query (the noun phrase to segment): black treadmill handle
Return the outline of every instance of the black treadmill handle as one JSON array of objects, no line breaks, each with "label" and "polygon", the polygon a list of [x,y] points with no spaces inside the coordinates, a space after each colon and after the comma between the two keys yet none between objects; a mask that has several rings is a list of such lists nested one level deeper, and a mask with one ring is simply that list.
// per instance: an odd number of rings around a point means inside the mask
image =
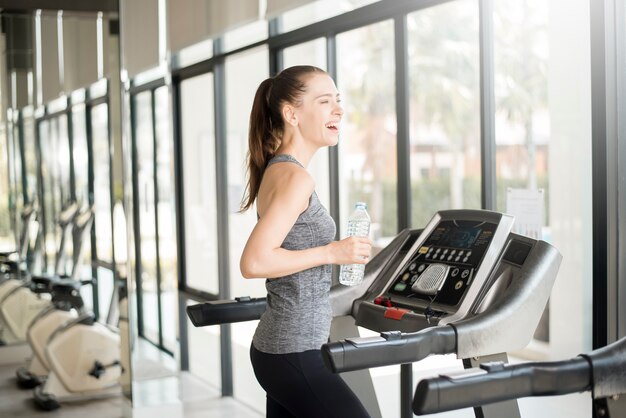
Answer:
[{"label": "black treadmill handle", "polygon": [[471,407],[475,407],[497,402],[531,396],[554,396],[590,390],[591,384],[591,367],[589,361],[582,356],[569,360],[553,362],[537,362],[509,365],[502,363],[486,363],[475,369],[469,369],[456,376],[443,376],[421,380],[416,387],[413,403],[413,412],[418,415],[424,415]]},{"label": "black treadmill handle", "polygon": [[195,327],[199,327],[255,320],[260,318],[265,311],[267,305],[266,298],[251,298],[246,296],[244,297],[239,297],[234,300],[223,300],[211,301],[186,307],[187,314],[192,323]]},{"label": "black treadmill handle", "polygon": [[402,333],[398,331],[384,332],[377,337],[352,338],[322,345],[322,357],[327,368],[333,372],[338,373],[375,367],[399,364],[406,364],[422,360],[432,354],[447,354],[456,352],[456,332],[451,326],[436,326],[413,333]]}]

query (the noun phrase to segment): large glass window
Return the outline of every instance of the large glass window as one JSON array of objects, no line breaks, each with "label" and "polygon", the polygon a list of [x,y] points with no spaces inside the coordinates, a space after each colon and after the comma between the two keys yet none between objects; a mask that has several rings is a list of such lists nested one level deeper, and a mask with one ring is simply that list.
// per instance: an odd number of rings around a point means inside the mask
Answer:
[{"label": "large glass window", "polygon": [[[257,87],[269,75],[267,70],[269,66],[268,51],[264,46],[227,58],[225,65],[226,75],[227,148],[229,209],[229,236],[231,296],[249,295],[254,297],[265,296],[264,280],[256,279],[247,280],[242,278],[239,267],[239,261],[245,244],[257,220],[256,204],[244,213],[238,212],[243,196],[246,180],[246,156],[248,149],[248,129],[250,112]],[[232,337],[234,394],[240,401],[256,407],[264,405],[264,396],[255,380],[249,360],[249,346],[258,321],[251,321],[232,325]]]},{"label": "large glass window", "polygon": [[[284,49],[283,52],[283,59],[284,69],[296,65],[314,65],[326,71],[326,38],[320,38],[315,40]],[[327,148],[318,151],[311,160],[307,168],[316,181],[316,192],[321,202],[327,209],[330,208],[329,158],[329,153]]]},{"label": "large glass window", "polygon": [[180,86],[181,118],[181,139],[182,155],[184,163],[181,168],[184,182],[185,259],[186,286],[216,295],[219,293],[218,280],[217,210],[216,199],[215,140],[213,97],[213,74],[209,73],[182,81]]},{"label": "large glass window", "polygon": [[407,16],[408,36],[408,55],[410,90],[410,162],[412,227],[423,227],[438,210],[457,208],[481,208],[480,102],[479,81],[478,8],[477,0],[460,0],[412,13]]},{"label": "large glass window", "polygon": [[548,3],[539,1],[518,2],[507,0],[494,3],[494,40],[496,115],[496,142],[497,146],[496,171],[498,179],[497,209],[506,212],[507,188],[544,189],[548,193],[548,169],[550,134],[550,113],[548,107],[548,66],[549,62],[548,21]]},{"label": "large glass window", "polygon": [[[72,106],[72,153],[75,183],[74,183],[76,199],[79,205],[83,210],[90,205],[89,178],[89,160],[88,143],[86,121],[86,107],[83,103]],[[91,257],[91,229],[83,234],[82,251],[82,258],[80,262],[82,266],[82,271],[78,277],[90,277],[92,274]]]},{"label": "large glass window", "polygon": [[[181,81],[180,87],[180,106],[181,136],[179,145],[182,149],[183,164],[180,168],[183,178],[185,254],[185,278],[187,287],[219,295],[218,266],[216,170],[214,108],[214,77],[212,72]],[[189,350],[189,371],[218,388],[221,388],[220,345],[220,327],[209,327],[195,328],[188,320]]]},{"label": "large glass window", "polygon": [[[10,176],[4,175],[0,177],[0,247],[7,250],[11,250],[15,248],[15,243],[14,236],[11,231],[10,193]],[[9,174],[9,157],[7,136],[6,133],[5,126],[4,124],[0,126],[0,172]]]},{"label": "large glass window", "polygon": [[30,115],[24,115],[22,120],[23,132],[24,156],[24,160],[26,176],[27,195],[30,202],[32,202],[37,199],[38,194],[37,189],[38,182],[37,177],[38,167],[37,163],[35,129],[35,121],[30,111]]},{"label": "large glass window", "polygon": [[10,167],[10,175],[11,177],[9,186],[12,193],[13,202],[9,202],[15,227],[14,236],[14,242],[18,243],[17,231],[21,230],[21,219],[19,215],[24,205],[24,198],[23,175],[22,168],[21,147],[19,139],[19,123],[11,123],[8,130],[9,136],[8,140],[9,148],[8,146],[9,157],[12,162],[12,167]]},{"label": "large glass window", "polygon": [[571,70],[589,67],[588,49],[571,48],[588,41],[583,30],[589,23],[587,14],[577,9],[568,22],[549,18],[556,15],[550,4],[538,0],[518,2],[508,0],[494,3],[494,41],[497,155],[495,167],[498,181],[497,202],[498,211],[510,211],[506,196],[514,189],[543,190],[544,222],[540,237],[556,246],[564,256],[549,305],[549,315],[544,316],[541,333],[537,336],[547,343],[540,352],[551,357],[563,358],[591,349],[591,244],[591,149],[589,75],[585,72]]},{"label": "large glass window", "polygon": [[77,200],[82,207],[89,205],[89,161],[87,137],[86,118],[86,108],[84,104],[78,104],[73,106],[72,111],[72,150],[73,164],[75,176],[75,194]]},{"label": "large glass window", "polygon": [[158,238],[160,286],[162,339],[165,348],[172,352],[176,351],[178,332],[177,320],[178,314],[177,285],[178,284],[176,226],[174,190],[173,184],[174,162],[171,136],[169,96],[168,87],[163,86],[154,90],[155,111],[156,168],[157,193]]},{"label": "large glass window", "polygon": [[339,141],[340,203],[341,236],[345,235],[347,219],[354,209],[355,201],[366,201],[372,222],[371,233],[376,245],[383,245],[387,238],[394,237],[397,232],[397,178],[395,90],[394,28],[392,20],[378,23],[337,35],[337,83],[345,113]]},{"label": "large glass window", "polygon": [[57,250],[56,245],[56,220],[58,215],[60,203],[60,194],[58,188],[56,169],[56,148],[51,129],[51,124],[50,120],[42,120],[39,124],[39,141],[41,160],[40,170],[43,182],[42,187],[42,205],[44,226],[44,238],[45,270],[52,272],[54,268],[55,256]]},{"label": "large glass window", "polygon": [[94,192],[95,215],[96,253],[99,260],[108,262],[112,262],[112,216],[111,187],[111,166],[108,120],[108,106],[105,102],[91,108],[91,132],[93,156]]},{"label": "large glass window", "polygon": [[136,191],[136,225],[140,228],[136,238],[140,256],[137,264],[138,284],[139,331],[141,336],[172,353],[176,351],[177,329],[177,302],[176,298],[177,280],[176,244],[174,202],[172,190],[172,174],[173,164],[169,118],[169,96],[167,87],[163,86],[153,90],[147,90],[137,94],[133,98],[134,127],[133,135],[135,158]]},{"label": "large glass window", "polygon": [[141,258],[139,264],[140,276],[137,281],[141,284],[140,324],[143,336],[158,344],[158,315],[154,315],[158,312],[157,275],[156,226],[154,177],[155,173],[154,160],[154,141],[152,115],[152,91],[145,91],[134,96],[134,118],[137,188],[136,192],[137,200],[139,235],[138,240],[140,244]]},{"label": "large glass window", "polygon": [[60,199],[62,207],[66,207],[67,203],[72,200],[70,174],[70,163],[71,153],[68,132],[68,119],[66,114],[62,114],[51,120],[51,123],[53,134],[56,138],[57,148],[58,178],[59,184]]}]

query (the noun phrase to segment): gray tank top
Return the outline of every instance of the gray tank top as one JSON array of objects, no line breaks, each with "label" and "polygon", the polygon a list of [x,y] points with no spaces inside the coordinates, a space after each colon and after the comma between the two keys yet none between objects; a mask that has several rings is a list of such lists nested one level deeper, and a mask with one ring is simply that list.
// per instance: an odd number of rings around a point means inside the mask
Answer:
[{"label": "gray tank top", "polygon": [[[331,265],[321,265],[293,274],[278,278],[266,280],[267,298],[267,308],[261,318],[253,338],[253,344],[257,350],[272,354],[282,354],[317,349],[328,340],[332,315],[329,297],[332,269]],[[336,229],[334,221],[319,200],[314,191],[309,200],[309,207],[300,214],[292,228],[280,247],[289,250],[299,250],[326,245],[334,240]],[[268,165],[281,162],[290,162],[303,166],[291,155],[279,154],[270,160]]]}]

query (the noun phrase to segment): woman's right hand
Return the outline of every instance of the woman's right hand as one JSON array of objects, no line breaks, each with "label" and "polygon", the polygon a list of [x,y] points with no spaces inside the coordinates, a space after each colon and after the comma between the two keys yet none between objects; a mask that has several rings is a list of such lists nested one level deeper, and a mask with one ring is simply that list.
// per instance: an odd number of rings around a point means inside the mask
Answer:
[{"label": "woman's right hand", "polygon": [[348,264],[366,264],[369,260],[371,253],[372,241],[367,237],[352,236],[339,241],[334,241],[328,244],[331,264],[337,264],[341,265]]}]

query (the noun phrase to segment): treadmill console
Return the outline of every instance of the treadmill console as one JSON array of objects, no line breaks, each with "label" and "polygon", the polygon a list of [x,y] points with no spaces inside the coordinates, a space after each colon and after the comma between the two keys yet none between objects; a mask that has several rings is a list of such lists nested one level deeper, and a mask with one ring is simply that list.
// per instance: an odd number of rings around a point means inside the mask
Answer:
[{"label": "treadmill console", "polygon": [[495,223],[457,220],[447,220],[440,222],[401,270],[391,283],[385,295],[398,306],[410,307],[425,304],[414,301],[418,299],[428,306],[443,311],[450,311],[449,307],[454,307],[458,305],[471,284],[475,273],[479,268],[497,227]]},{"label": "treadmill console", "polygon": [[514,218],[505,214],[480,210],[450,210],[438,212],[420,234],[410,234],[402,249],[395,256],[397,261],[389,263],[387,271],[381,272],[364,297],[360,299],[356,317],[358,324],[377,331],[397,329],[405,331],[415,331],[443,320],[442,324],[458,320],[467,316],[485,294],[485,289],[491,285],[492,273],[511,241],[510,233]]}]

